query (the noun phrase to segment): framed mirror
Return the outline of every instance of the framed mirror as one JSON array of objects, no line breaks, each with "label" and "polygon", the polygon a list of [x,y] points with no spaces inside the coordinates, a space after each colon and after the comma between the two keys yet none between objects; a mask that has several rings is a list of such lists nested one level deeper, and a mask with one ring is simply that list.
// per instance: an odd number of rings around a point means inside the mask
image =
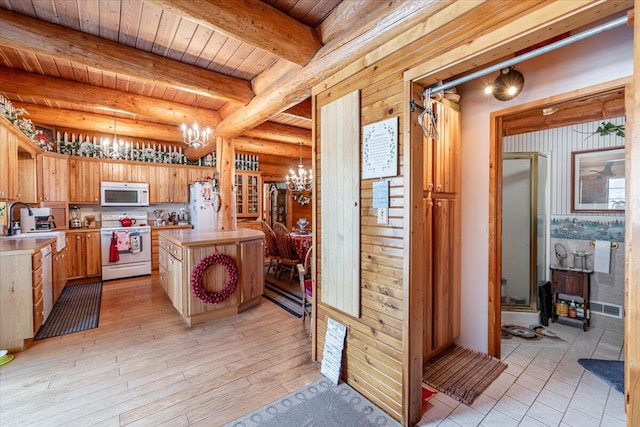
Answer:
[{"label": "framed mirror", "polygon": [[625,151],[623,146],[611,148],[572,152],[572,212],[625,212]]}]

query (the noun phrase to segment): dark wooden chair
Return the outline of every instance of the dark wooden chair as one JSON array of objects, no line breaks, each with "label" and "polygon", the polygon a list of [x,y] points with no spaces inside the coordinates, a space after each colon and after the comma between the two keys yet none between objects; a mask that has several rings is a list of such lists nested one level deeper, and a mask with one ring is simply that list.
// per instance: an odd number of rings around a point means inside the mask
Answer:
[{"label": "dark wooden chair", "polygon": [[279,278],[284,268],[288,268],[290,271],[290,282],[293,281],[293,277],[295,270],[295,266],[302,261],[297,254],[290,236],[289,232],[283,224],[279,223],[275,223],[273,228],[276,238],[278,253],[280,258],[279,263],[279,267],[276,274],[278,279]]},{"label": "dark wooden chair", "polygon": [[265,221],[261,221],[261,226],[262,230],[265,235],[265,264],[268,259],[267,275],[273,266],[274,275],[278,269],[280,259],[277,248],[277,244],[275,234],[273,230]]}]

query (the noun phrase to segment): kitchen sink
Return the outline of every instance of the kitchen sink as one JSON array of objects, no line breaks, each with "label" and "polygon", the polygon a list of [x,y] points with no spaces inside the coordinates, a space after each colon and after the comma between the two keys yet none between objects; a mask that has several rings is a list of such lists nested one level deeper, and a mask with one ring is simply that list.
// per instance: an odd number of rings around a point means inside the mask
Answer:
[{"label": "kitchen sink", "polygon": [[17,235],[9,236],[5,236],[1,237],[2,239],[13,240],[29,238],[45,238],[47,237],[56,238],[56,252],[61,251],[66,246],[65,231],[39,231],[35,232],[24,233]]}]

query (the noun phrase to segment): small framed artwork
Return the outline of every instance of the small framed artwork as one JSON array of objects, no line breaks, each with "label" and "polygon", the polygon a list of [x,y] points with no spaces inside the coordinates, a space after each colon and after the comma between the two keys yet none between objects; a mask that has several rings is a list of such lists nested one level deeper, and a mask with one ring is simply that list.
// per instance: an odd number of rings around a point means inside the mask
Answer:
[{"label": "small framed artwork", "polygon": [[625,208],[625,147],[616,147],[612,148],[572,152],[572,212],[623,212]]},{"label": "small framed artwork", "polygon": [[35,125],[35,133],[33,138],[38,145],[46,151],[54,151],[54,129],[52,128],[41,125]]}]

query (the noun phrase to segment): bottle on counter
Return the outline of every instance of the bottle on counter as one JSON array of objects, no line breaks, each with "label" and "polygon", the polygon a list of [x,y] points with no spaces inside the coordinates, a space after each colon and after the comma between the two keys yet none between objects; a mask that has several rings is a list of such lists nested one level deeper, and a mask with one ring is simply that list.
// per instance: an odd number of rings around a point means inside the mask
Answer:
[{"label": "bottle on counter", "polygon": [[568,311],[568,316],[571,318],[575,318],[577,317],[577,313],[575,301],[572,300],[572,301],[569,306]]},{"label": "bottle on counter", "polygon": [[21,234],[21,229],[20,225],[18,221],[16,221],[13,226],[12,229],[12,233],[13,235],[17,235]]}]

